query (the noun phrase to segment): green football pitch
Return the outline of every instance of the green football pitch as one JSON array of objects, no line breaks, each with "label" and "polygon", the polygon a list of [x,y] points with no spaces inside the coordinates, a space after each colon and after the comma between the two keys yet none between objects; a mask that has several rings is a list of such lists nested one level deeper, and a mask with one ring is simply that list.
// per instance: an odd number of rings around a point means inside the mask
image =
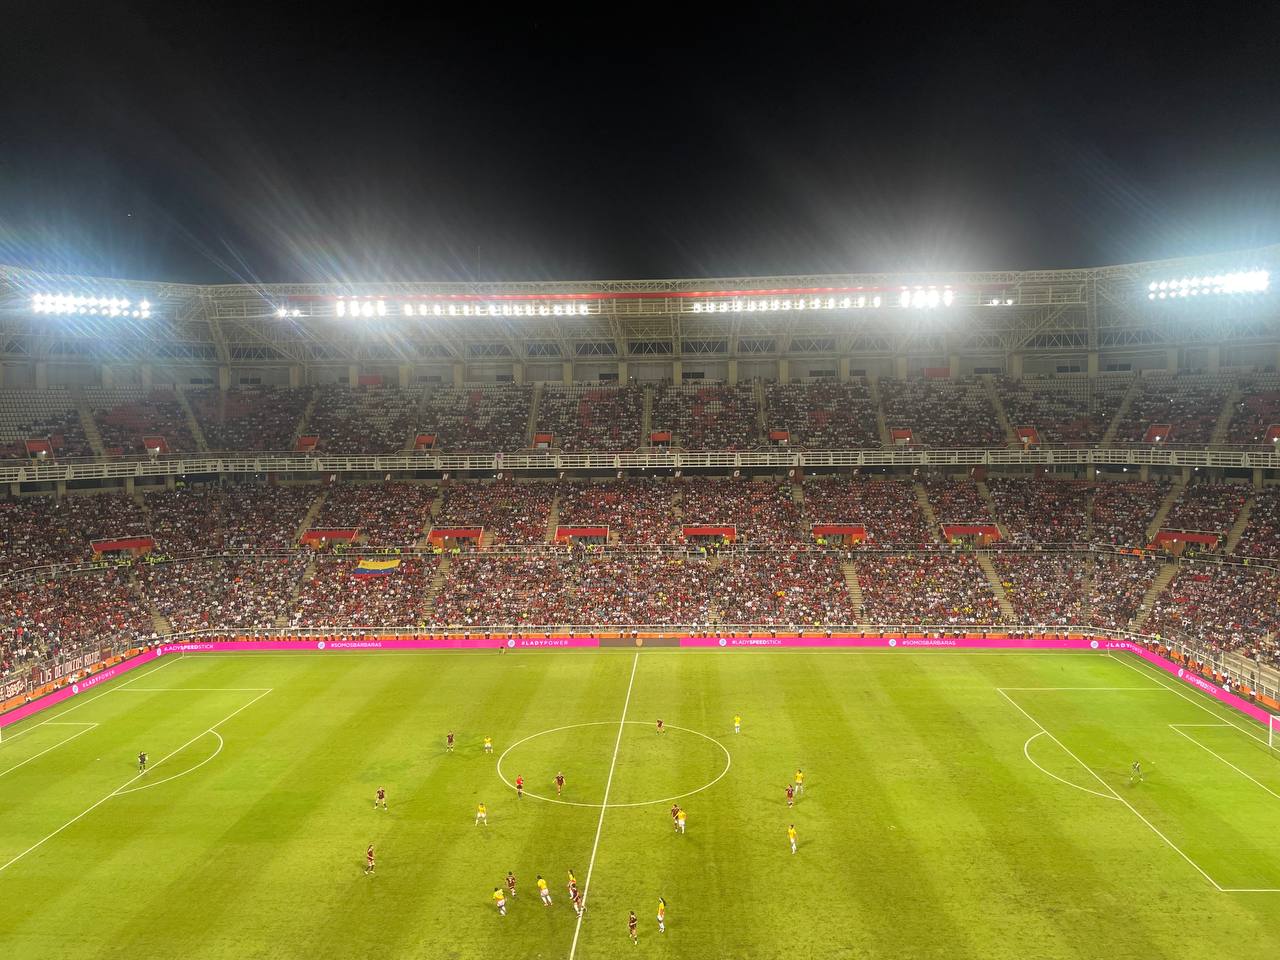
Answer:
[{"label": "green football pitch", "polygon": [[[44,958],[611,958],[625,955],[673,958],[1192,958],[1275,953],[1280,947],[1280,761],[1257,726],[1130,658],[1098,654],[827,651],[648,651],[200,655],[168,658],[6,731],[0,746],[0,956]],[[565,893],[569,868],[586,887],[586,917],[579,923]],[[490,896],[512,869],[519,893],[500,918]],[[783,789],[802,767],[805,792],[789,810]],[[686,835],[672,830],[671,797],[688,811]],[[535,875],[547,878],[555,904],[539,904]],[[627,939],[628,910],[640,917],[638,946]],[[376,876],[363,873],[367,844],[377,848]],[[657,932],[658,897],[667,900],[667,932]],[[379,785],[387,789],[389,810],[372,806]],[[475,824],[477,803],[488,804],[488,826]],[[785,832],[792,822],[800,838],[793,856]],[[503,781],[526,780],[523,800]],[[445,731],[457,732],[456,750],[445,752]],[[140,749],[152,765],[138,775]],[[1135,759],[1145,779],[1130,783]]]}]

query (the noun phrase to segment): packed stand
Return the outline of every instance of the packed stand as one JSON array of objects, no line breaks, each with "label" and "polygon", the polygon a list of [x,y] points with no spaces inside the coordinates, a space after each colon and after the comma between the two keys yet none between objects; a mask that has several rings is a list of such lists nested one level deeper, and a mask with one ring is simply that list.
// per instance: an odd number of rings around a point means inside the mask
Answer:
[{"label": "packed stand", "polygon": [[1019,380],[1006,377],[995,378],[995,386],[1011,426],[1015,428],[1034,428],[1041,444],[1070,445],[1090,445],[1100,442],[1116,415],[1131,381],[1128,377],[1109,376],[1092,378],[1079,375],[1027,377]]},{"label": "packed stand", "polygon": [[289,550],[295,546],[299,527],[320,489],[312,486],[246,486],[183,487],[170,491],[155,491],[142,495],[149,518],[149,527],[156,541],[156,554],[173,557],[220,552],[267,552]]},{"label": "packed stand", "polygon": [[1133,547],[1146,545],[1148,528],[1154,519],[1161,503],[1170,490],[1167,483],[1150,481],[1116,482],[1099,482],[1095,488],[1092,510],[1093,541],[1100,544]]},{"label": "packed stand", "polygon": [[683,526],[732,526],[736,528],[737,542],[752,546],[767,544],[794,544],[808,539],[802,528],[800,510],[793,497],[791,484],[752,480],[698,479],[683,483]]},{"label": "packed stand", "polygon": [[757,405],[753,386],[749,384],[660,384],[655,389],[651,413],[651,432],[671,431],[673,445],[692,450],[742,450],[751,448],[759,442],[760,430]]},{"label": "packed stand", "polygon": [[1014,551],[995,551],[990,556],[1007,598],[1013,609],[1016,622],[1023,624],[1078,625],[1086,621],[1083,609],[1086,580],[1086,564],[1080,555]]},{"label": "packed stand", "polygon": [[986,482],[994,503],[997,520],[1001,523],[1009,541],[1020,544],[1053,543],[1083,543],[1088,541],[1090,485],[1082,481],[1056,479],[1049,477],[1027,478],[1006,478],[990,477]]},{"label": "packed stand", "polygon": [[420,397],[418,393],[391,387],[352,387],[328,385],[319,388],[314,406],[303,429],[305,435],[317,437],[316,449],[323,452],[346,454],[389,454],[404,451],[414,434]]},{"label": "packed stand", "polygon": [[978,378],[946,379],[901,379],[883,378],[878,383],[888,430],[911,430],[911,445],[937,448],[960,447],[1002,447],[1007,445],[1007,438],[984,386]]},{"label": "packed stand", "polygon": [[358,560],[323,557],[316,561],[313,576],[302,584],[289,623],[297,627],[418,627],[427,624],[429,614],[428,591],[439,563],[433,556],[401,557],[399,565],[389,573],[367,576],[356,576]]},{"label": "packed stand", "polygon": [[145,601],[133,588],[125,571],[114,568],[0,587],[0,633],[12,636],[16,649],[26,650],[29,659],[43,659],[103,648],[122,642],[149,639],[155,636],[152,618]]},{"label": "packed stand", "polygon": [[448,572],[429,612],[429,622],[435,625],[468,626],[535,624],[565,624],[573,622],[566,591],[564,566],[571,562],[567,553],[542,551],[530,554],[458,555],[450,558]]},{"label": "packed stand", "polygon": [[552,435],[551,446],[566,452],[589,451],[631,451],[640,447],[644,404],[644,389],[638,385],[614,386],[579,385],[567,386],[549,384],[544,387],[538,406],[534,433]]},{"label": "packed stand", "polygon": [[461,388],[442,387],[432,390],[425,402],[418,433],[435,436],[434,449],[446,452],[511,452],[527,449],[529,445],[528,429],[533,397],[533,388],[525,385],[502,384],[498,385],[477,385]]},{"label": "packed stand", "polygon": [[1247,488],[1237,484],[1188,484],[1174,501],[1163,525],[1164,530],[1191,531],[1224,534],[1234,523],[1247,498]]},{"label": "packed stand", "polygon": [[[1227,375],[1177,374],[1160,373],[1143,376],[1129,408],[1118,425],[1113,441],[1117,444],[1135,444],[1149,442],[1204,445],[1208,443],[1232,387],[1232,380]],[[1163,431],[1151,435],[1152,430],[1162,424],[1170,425],[1167,434]]]},{"label": "packed stand", "polygon": [[482,483],[451,483],[444,486],[441,512],[434,522],[436,527],[483,527],[486,540],[496,544],[533,544],[546,542],[555,489],[552,485],[538,482],[524,483],[506,480]]},{"label": "packed stand", "polygon": [[1143,600],[1164,563],[1160,558],[1150,555],[1101,554],[1096,557],[1094,573],[1088,592],[1089,625],[1098,628],[1126,629],[1142,609]]},{"label": "packed stand", "polygon": [[131,497],[114,493],[64,497],[60,500],[42,496],[0,500],[0,572],[39,565],[92,560],[91,541],[150,534],[150,524],[138,502]]},{"label": "packed stand", "polygon": [[138,575],[144,594],[177,633],[213,629],[249,629],[274,627],[288,614],[293,592],[307,566],[307,557],[296,554],[288,557],[252,559],[217,559],[167,563],[145,563],[138,566]]},{"label": "packed stand", "polygon": [[628,544],[660,544],[673,542],[678,521],[675,515],[674,498],[677,488],[672,482],[653,478],[629,478],[606,482],[565,483],[559,489],[559,524],[563,526],[608,526],[611,541]]},{"label": "packed stand", "polygon": [[1233,444],[1266,445],[1274,448],[1275,442],[1266,440],[1269,428],[1280,423],[1280,376],[1273,374],[1261,374],[1250,377],[1240,384],[1244,395],[1234,406],[1227,433],[1227,442]]},{"label": "packed stand", "polygon": [[172,388],[112,387],[87,387],[86,396],[107,454],[133,455],[147,453],[144,438],[161,436],[171,452],[193,452],[198,448],[191,430],[186,409]]},{"label": "packed stand", "polygon": [[864,601],[863,621],[870,623],[921,625],[972,624],[992,624],[1001,622],[1003,618],[998,603],[985,574],[972,554],[948,553],[921,553],[905,555],[864,554],[856,559],[858,579]]},{"label": "packed stand", "polygon": [[940,524],[995,524],[990,507],[973,480],[963,479],[929,478],[924,484],[929,501]]},{"label": "packed stand", "polygon": [[293,388],[274,386],[242,386],[224,391],[212,388],[188,392],[188,399],[209,449],[219,451],[291,451],[300,425],[313,393],[313,388]]},{"label": "packed stand", "polygon": [[[676,555],[648,557],[614,557],[581,552],[563,563],[566,587],[561,615],[568,623],[637,624],[643,625],[706,624],[712,617],[711,605],[717,602],[717,580],[707,560]],[[551,616],[551,612],[541,612],[540,616]]]},{"label": "packed stand", "polygon": [[710,582],[710,602],[715,605],[720,622],[739,624],[818,626],[826,624],[852,624],[858,619],[839,560],[829,554],[801,552],[792,554],[772,553],[734,554],[724,557]]},{"label": "packed stand", "polygon": [[1280,487],[1272,486],[1258,492],[1253,501],[1245,530],[1234,552],[1236,556],[1244,558],[1280,560]]},{"label": "packed stand", "polygon": [[814,450],[832,450],[880,446],[877,412],[866,381],[860,378],[844,383],[826,380],[803,383],[769,383],[766,388],[766,426],[769,431],[786,431],[789,435],[788,444]]},{"label": "packed stand", "polygon": [[864,526],[867,534],[865,545],[873,547],[903,546],[911,548],[933,543],[935,539],[919,503],[914,482],[908,479],[889,477],[850,478],[826,476],[806,478],[803,485],[805,527],[810,530],[816,524],[843,524]]},{"label": "packed stand", "polygon": [[1152,613],[1144,627],[1146,633],[1159,635],[1165,638],[1186,639],[1224,649],[1248,648],[1264,636],[1280,630],[1280,582],[1274,571],[1265,568],[1236,565],[1195,564],[1183,566],[1153,603]]},{"label": "packed stand", "polygon": [[93,451],[85,435],[83,425],[74,400],[65,388],[46,390],[0,390],[0,459],[28,459],[30,455],[26,445],[27,440],[41,440],[49,443],[52,458],[91,457]]},{"label": "packed stand", "polygon": [[309,529],[358,529],[361,541],[368,546],[410,546],[421,540],[430,521],[431,507],[437,495],[437,487],[417,483],[389,482],[380,484],[335,484],[328,488],[326,497]]}]

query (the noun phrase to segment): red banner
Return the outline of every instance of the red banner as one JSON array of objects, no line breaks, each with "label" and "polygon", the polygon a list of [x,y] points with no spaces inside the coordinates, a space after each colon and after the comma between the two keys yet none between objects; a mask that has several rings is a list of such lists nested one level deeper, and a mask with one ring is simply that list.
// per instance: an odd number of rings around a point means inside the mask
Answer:
[{"label": "red banner", "polygon": [[91,547],[95,553],[111,552],[133,550],[151,550],[154,546],[154,539],[150,536],[138,536],[136,537],[114,538],[91,541]]},{"label": "red banner", "polygon": [[1001,537],[996,525],[972,524],[942,524],[941,527],[944,537],[949,540],[954,538],[968,536],[979,536],[994,540]]},{"label": "red banner", "polygon": [[299,452],[309,453],[315,450],[319,440],[319,436],[303,436],[299,437],[295,450]]},{"label": "red banner", "polygon": [[812,532],[815,537],[838,536],[851,538],[860,541],[866,539],[867,533],[864,525],[844,524],[813,524]]},{"label": "red banner", "polygon": [[301,538],[302,544],[309,544],[329,542],[354,542],[358,535],[358,528],[349,528],[337,529],[331,528],[329,529],[314,529],[306,531]]},{"label": "red banner", "polygon": [[418,434],[415,439],[415,450],[433,449],[437,438],[434,434]]},{"label": "red banner", "polygon": [[483,527],[433,527],[428,535],[428,542],[438,544],[448,539],[461,540],[473,540],[479,543],[483,534]]},{"label": "red banner", "polygon": [[1149,425],[1142,440],[1147,443],[1152,443],[1166,441],[1170,440],[1171,430],[1171,424],[1167,423]]},{"label": "red banner", "polygon": [[732,541],[736,541],[736,527],[731,526],[694,525],[696,526],[683,526],[681,535],[686,538],[698,536],[716,536],[725,537]]},{"label": "red banner", "polygon": [[1170,543],[1195,543],[1209,546],[1210,548],[1215,547],[1219,539],[1218,534],[1199,532],[1177,531],[1161,531],[1156,534],[1154,544],[1159,545]]}]

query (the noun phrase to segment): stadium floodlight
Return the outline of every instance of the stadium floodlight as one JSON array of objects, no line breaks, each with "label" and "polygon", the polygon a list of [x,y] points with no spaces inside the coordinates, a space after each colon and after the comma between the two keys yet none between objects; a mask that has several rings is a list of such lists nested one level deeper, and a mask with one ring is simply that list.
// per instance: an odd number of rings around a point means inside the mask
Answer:
[{"label": "stadium floodlight", "polygon": [[129,299],[124,297],[57,293],[36,293],[31,298],[31,309],[33,313],[50,315],[129,316],[145,319],[151,317],[152,305],[145,299],[135,304]]},{"label": "stadium floodlight", "polygon": [[1183,299],[1202,296],[1258,294],[1270,291],[1270,272],[1263,268],[1205,275],[1162,279],[1149,281],[1145,287],[1148,301],[1171,299]]}]

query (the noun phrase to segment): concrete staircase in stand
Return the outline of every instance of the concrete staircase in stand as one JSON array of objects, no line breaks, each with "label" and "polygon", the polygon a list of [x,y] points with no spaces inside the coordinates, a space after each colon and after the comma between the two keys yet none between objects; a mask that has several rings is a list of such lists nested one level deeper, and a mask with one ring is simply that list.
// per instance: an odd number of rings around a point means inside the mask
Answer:
[{"label": "concrete staircase in stand", "polygon": [[317,403],[319,394],[317,389],[313,393],[304,410],[301,418],[294,431],[290,446],[290,450],[296,450],[299,439],[306,434],[306,430]]},{"label": "concrete staircase in stand", "polygon": [[[306,582],[310,581],[315,576],[317,565],[317,555],[313,555],[303,573],[291,590],[290,601],[287,610],[291,612],[297,609],[297,603]],[[289,627],[289,613],[276,616],[274,624],[278,627]]]},{"label": "concrete staircase in stand", "polygon": [[1219,446],[1226,442],[1229,426],[1236,406],[1242,398],[1243,394],[1238,381],[1233,381],[1233,384],[1220,411],[1210,438],[1210,446]]},{"label": "concrete staircase in stand", "polygon": [[548,516],[548,522],[545,537],[545,542],[551,544],[555,542],[555,534],[560,522],[560,497],[558,492],[553,496]]},{"label": "concrete staircase in stand", "polygon": [[1007,442],[1011,445],[1017,446],[1019,442],[1015,429],[1008,417],[998,392],[995,387],[994,378],[990,375],[984,375],[979,378],[983,384],[989,399],[997,415],[998,421],[1005,433]]},{"label": "concrete staircase in stand", "polygon": [[1129,386],[1118,408],[1115,416],[1100,441],[1100,447],[1110,447],[1121,423],[1127,415],[1134,399],[1141,390],[1142,382],[1140,376],[1135,376]]},{"label": "concrete staircase in stand", "polygon": [[1146,542],[1150,543],[1154,541],[1156,535],[1161,529],[1174,503],[1181,494],[1185,488],[1185,483],[1179,479],[1173,483],[1169,492],[1165,495],[1155,516],[1146,531]]},{"label": "concrete staircase in stand", "polygon": [[642,420],[641,429],[641,446],[648,446],[650,442],[650,435],[652,431],[653,386],[644,386],[643,391]]},{"label": "concrete staircase in stand", "polygon": [[177,388],[174,392],[178,402],[183,409],[189,429],[196,442],[198,451],[208,451],[208,445],[205,436],[187,396],[187,391]]},{"label": "concrete staircase in stand", "polygon": [[446,554],[441,556],[440,562],[434,575],[428,584],[426,596],[428,607],[433,607],[444,586],[448,579],[452,564],[450,556]]},{"label": "concrete staircase in stand", "polygon": [[295,534],[295,541],[300,542],[303,535],[311,526],[320,512],[321,508],[327,497],[327,490],[318,487],[318,493],[298,527]]},{"label": "concrete staircase in stand", "polygon": [[934,542],[941,542],[941,532],[939,522],[935,512],[928,498],[927,491],[923,484],[918,481],[913,484],[920,507],[924,516]]},{"label": "concrete staircase in stand", "polygon": [[544,385],[541,381],[534,384],[529,416],[526,427],[526,446],[530,448],[534,446],[533,438],[537,426],[538,414],[544,391]]},{"label": "concrete staircase in stand", "polygon": [[855,564],[849,560],[841,563],[841,569],[844,576],[850,598],[854,611],[854,622],[862,623],[863,612],[865,608],[865,599],[860,584]]},{"label": "concrete staircase in stand", "polygon": [[989,488],[984,482],[978,481],[975,486],[979,494],[987,505],[990,515],[998,530],[1003,541],[1008,539],[1007,531],[1004,526],[999,520],[995,502]]},{"label": "concrete staircase in stand", "polygon": [[1236,518],[1227,535],[1225,549],[1225,553],[1230,554],[1234,553],[1247,527],[1256,498],[1250,497],[1246,501]]},{"label": "concrete staircase in stand", "polygon": [[1135,631],[1141,629],[1150,617],[1154,603],[1157,598],[1169,584],[1178,570],[1178,564],[1170,562],[1165,564],[1160,570],[1145,593],[1140,607],[1132,622],[1132,626]]},{"label": "concrete staircase in stand", "polygon": [[1015,619],[1015,613],[1004,589],[1003,584],[989,556],[984,553],[978,553],[976,557],[979,565],[985,574],[1002,614],[1007,622],[1012,623]]},{"label": "concrete staircase in stand", "polygon": [[129,582],[133,590],[145,603],[150,614],[154,632],[160,635],[169,635],[174,632],[172,625],[158,610],[151,599],[142,588],[142,583],[133,569],[129,569],[127,576]]},{"label": "concrete staircase in stand", "polygon": [[883,446],[887,448],[893,446],[892,441],[881,401],[877,378],[868,378],[868,389],[876,411],[877,431]]},{"label": "concrete staircase in stand", "polygon": [[83,431],[88,442],[95,455],[99,457],[105,457],[105,447],[99,430],[94,419],[92,410],[82,393],[76,391],[74,395],[75,405],[80,418]]}]

